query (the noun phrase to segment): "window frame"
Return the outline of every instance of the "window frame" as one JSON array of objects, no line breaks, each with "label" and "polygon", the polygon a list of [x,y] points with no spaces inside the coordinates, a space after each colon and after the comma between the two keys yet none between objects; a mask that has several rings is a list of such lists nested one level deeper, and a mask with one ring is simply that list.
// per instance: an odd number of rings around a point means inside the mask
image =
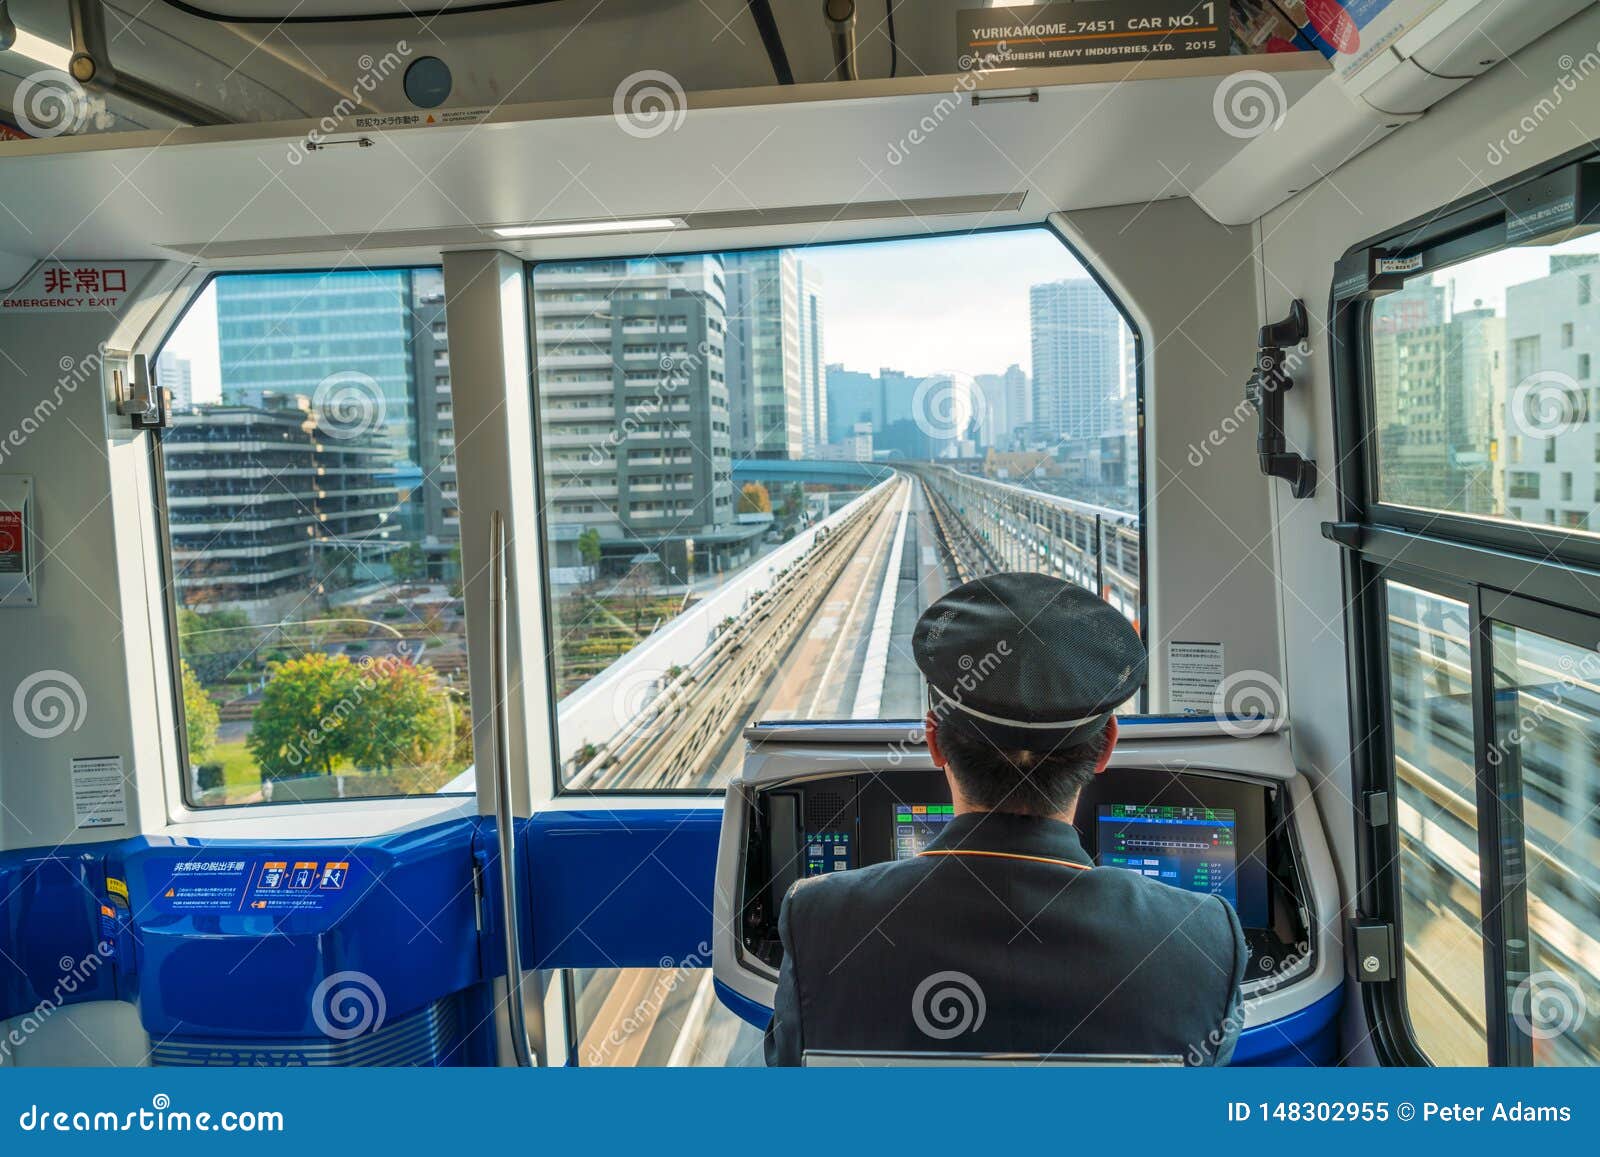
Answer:
[{"label": "window frame", "polygon": [[[151,487],[151,510],[155,534],[154,562],[160,583],[168,688],[172,709],[171,728],[177,764],[171,774],[176,776],[175,792],[168,776],[168,822],[193,822],[224,819],[231,815],[310,814],[303,809],[334,810],[347,814],[385,803],[431,804],[442,812],[451,812],[477,797],[477,791],[371,795],[327,799],[283,800],[206,805],[194,802],[190,794],[190,758],[182,681],[182,655],[178,628],[180,605],[176,591],[176,574],[163,444],[167,426],[149,430],[148,449]],[[161,355],[206,291],[220,278],[262,275],[310,275],[340,272],[337,267],[297,266],[216,270],[209,271],[174,318],[147,361],[154,384],[160,387],[158,365]],[[439,269],[443,266],[427,263],[360,265],[359,271],[380,272],[392,270]]]},{"label": "window frame", "polygon": [[[536,496],[540,518],[538,554],[546,574],[550,568],[550,538],[546,523],[546,468],[537,349],[537,324],[533,280],[539,265],[678,256],[718,255],[791,249],[801,252],[835,247],[1039,231],[1055,240],[1105,294],[1133,339],[1136,443],[1138,460],[1137,515],[1139,522],[1139,634],[1148,647],[1149,599],[1149,483],[1146,411],[1146,338],[1133,314],[1099,270],[1055,221],[1047,217],[1037,222],[969,229],[957,229],[788,244],[779,242],[712,249],[663,249],[659,251],[590,257],[564,256],[524,260],[526,313],[533,420],[532,442],[535,456]],[[553,798],[633,798],[703,800],[725,798],[726,787],[658,788],[571,788],[564,781],[553,662],[557,620],[549,583],[543,585],[546,665],[545,689],[550,717],[550,747]],[[1149,676],[1139,690],[1140,711],[1148,710]],[[814,726],[849,726],[852,721],[805,721]],[[921,721],[886,720],[881,722],[917,724]]]},{"label": "window frame", "polygon": [[1546,527],[1387,503],[1381,499],[1371,324],[1375,295],[1341,293],[1341,272],[1365,269],[1374,249],[1389,257],[1421,258],[1408,279],[1508,248],[1506,220],[1515,189],[1600,155],[1591,144],[1565,154],[1351,247],[1342,255],[1330,288],[1328,307],[1338,522],[1323,523],[1323,535],[1339,546],[1346,617],[1346,649],[1353,784],[1360,796],[1354,814],[1357,880],[1355,924],[1387,924],[1393,931],[1391,980],[1361,984],[1366,1016],[1380,1060],[1387,1064],[1431,1065],[1412,1028],[1406,1000],[1399,833],[1394,817],[1395,751],[1387,630],[1386,583],[1391,580],[1467,604],[1472,685],[1473,749],[1482,923],[1488,1063],[1492,1066],[1532,1064],[1532,1041],[1511,1016],[1511,977],[1528,972],[1526,856],[1503,857],[1499,849],[1509,841],[1525,851],[1518,761],[1490,758],[1500,731],[1495,713],[1494,626],[1500,624],[1529,629],[1561,642],[1600,634],[1600,539]]}]

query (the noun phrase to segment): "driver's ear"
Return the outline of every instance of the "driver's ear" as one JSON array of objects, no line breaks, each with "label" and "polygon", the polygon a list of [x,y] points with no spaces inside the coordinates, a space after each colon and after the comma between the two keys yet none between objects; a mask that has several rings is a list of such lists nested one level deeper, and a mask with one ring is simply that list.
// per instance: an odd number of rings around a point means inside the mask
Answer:
[{"label": "driver's ear", "polygon": [[938,744],[938,725],[937,716],[930,710],[926,715],[924,720],[925,738],[930,757],[935,767],[942,769],[947,768],[948,762]]},{"label": "driver's ear", "polygon": [[1098,775],[1103,773],[1107,770],[1114,748],[1119,736],[1119,728],[1117,718],[1113,715],[1108,721],[1103,734],[1103,747],[1097,759],[1094,774]]}]

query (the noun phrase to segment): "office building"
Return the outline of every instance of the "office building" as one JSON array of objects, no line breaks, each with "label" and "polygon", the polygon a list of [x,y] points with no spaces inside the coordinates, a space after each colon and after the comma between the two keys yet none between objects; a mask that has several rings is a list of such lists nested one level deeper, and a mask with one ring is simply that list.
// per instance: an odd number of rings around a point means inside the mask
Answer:
[{"label": "office building", "polygon": [[1033,286],[1030,292],[1033,413],[1028,423],[1035,433],[1051,440],[1096,439],[1125,425],[1124,400],[1132,386],[1127,382],[1130,335],[1109,297],[1094,281],[1081,277]]},{"label": "office building", "polygon": [[703,574],[747,560],[763,528],[740,525],[735,517],[729,394],[724,351],[728,328],[724,264],[716,254],[681,257],[542,263],[533,278],[542,442],[546,469],[544,496],[552,525],[553,565],[571,575],[588,568],[578,539],[591,529],[600,535],[602,572],[619,573],[640,561],[658,564],[669,572]]},{"label": "office building", "polygon": [[194,405],[192,364],[189,359],[177,357],[173,352],[162,352],[156,363],[156,383],[158,387],[169,391],[173,411],[187,411]]},{"label": "office building", "polygon": [[1600,392],[1595,363],[1600,360],[1600,254],[1552,257],[1547,276],[1507,288],[1504,326],[1508,365],[1505,377],[1504,428],[1508,445],[1505,466],[1507,512],[1515,519],[1581,529],[1600,529],[1595,513],[1600,497]]},{"label": "office building", "polygon": [[393,517],[395,490],[383,480],[388,452],[376,435],[332,436],[305,396],[262,393],[260,406],[202,405],[174,415],[162,438],[175,584],[180,604],[201,608],[220,606],[244,610],[259,622],[306,614],[320,596],[382,577],[387,558],[404,539]]}]

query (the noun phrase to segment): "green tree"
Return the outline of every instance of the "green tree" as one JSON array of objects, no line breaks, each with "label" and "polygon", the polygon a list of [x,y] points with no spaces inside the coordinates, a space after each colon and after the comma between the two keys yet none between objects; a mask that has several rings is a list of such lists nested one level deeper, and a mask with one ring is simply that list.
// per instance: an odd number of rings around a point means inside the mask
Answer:
[{"label": "green tree", "polygon": [[180,660],[183,703],[190,762],[198,763],[204,761],[210,754],[215,744],[220,718],[219,710],[216,703],[202,685],[187,661]]},{"label": "green tree", "polygon": [[737,509],[738,513],[770,513],[772,509],[770,496],[766,487],[758,482],[746,482],[740,492]]},{"label": "green tree", "polygon": [[451,576],[448,588],[451,598],[461,598],[464,589],[462,569],[462,558],[461,547],[459,542],[451,547],[448,556],[448,572]]},{"label": "green tree", "polygon": [[641,563],[632,566],[617,584],[616,591],[631,609],[632,626],[636,635],[640,630],[646,613],[650,608],[653,599],[655,579],[650,565]]},{"label": "green tree", "polygon": [[392,657],[375,661],[362,671],[362,700],[341,735],[343,752],[357,768],[386,773],[406,792],[436,789],[448,773],[456,742],[455,722],[447,688],[432,668]]},{"label": "green tree", "polygon": [[389,559],[391,572],[399,582],[411,582],[426,576],[426,556],[419,545],[411,543],[394,552]]},{"label": "green tree", "polygon": [[246,612],[235,609],[222,609],[204,613],[182,607],[178,613],[179,649],[181,657],[189,662],[201,683],[214,686],[237,673],[247,673],[256,666],[255,649],[263,637],[263,628],[252,629]]},{"label": "green tree", "polygon": [[345,655],[331,656],[317,652],[272,665],[262,698],[254,710],[247,745],[259,764],[264,779],[284,779],[308,773],[331,773],[346,756],[351,718],[363,710],[362,670]]},{"label": "green tree", "polygon": [[597,528],[592,527],[583,531],[577,538],[577,545],[581,558],[586,566],[598,567],[602,554],[602,543],[601,536]]}]

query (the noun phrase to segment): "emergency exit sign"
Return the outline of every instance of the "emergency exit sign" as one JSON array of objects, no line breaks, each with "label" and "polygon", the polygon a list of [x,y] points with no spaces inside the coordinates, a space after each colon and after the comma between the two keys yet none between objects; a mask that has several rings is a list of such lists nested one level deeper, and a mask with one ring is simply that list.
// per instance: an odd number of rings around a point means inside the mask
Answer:
[{"label": "emergency exit sign", "polygon": [[1231,40],[1227,0],[1096,0],[1084,2],[963,10],[957,13],[957,62],[959,70],[1046,66],[1219,56],[1229,54]]},{"label": "emergency exit sign", "polygon": [[41,263],[20,283],[0,296],[0,313],[51,313],[84,312],[98,310],[115,312],[121,308],[128,294],[128,271],[125,266],[94,263],[67,263],[51,261]]}]

